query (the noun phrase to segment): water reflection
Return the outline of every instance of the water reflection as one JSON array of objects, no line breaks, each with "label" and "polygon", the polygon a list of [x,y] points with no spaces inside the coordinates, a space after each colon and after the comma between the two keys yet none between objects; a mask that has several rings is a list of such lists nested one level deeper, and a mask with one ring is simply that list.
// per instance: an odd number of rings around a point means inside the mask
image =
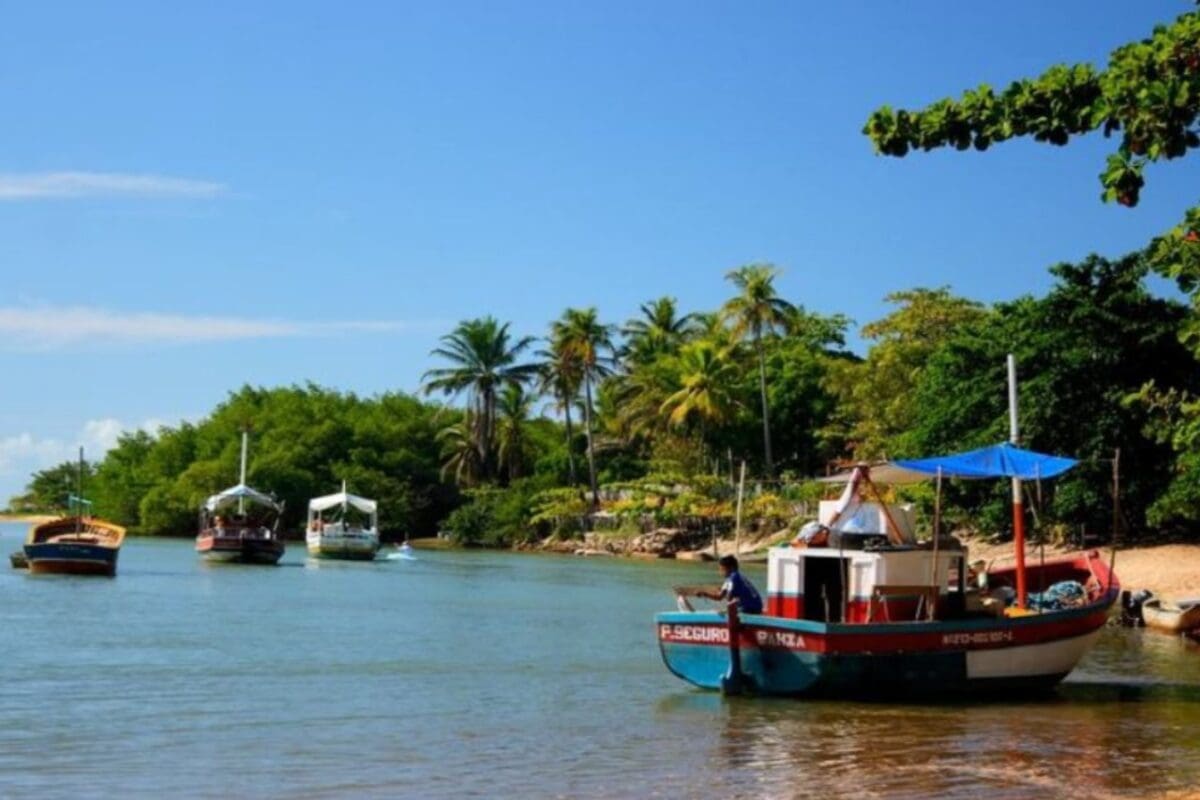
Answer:
[{"label": "water reflection", "polygon": [[1105,632],[1104,641],[1077,678],[1043,700],[916,705],[740,698],[725,699],[713,694],[683,692],[663,698],[656,706],[657,715],[695,729],[711,725],[708,735],[696,737],[705,747],[697,760],[715,765],[725,788],[769,796],[977,797],[980,793],[1013,798],[1081,797],[1126,798],[1151,796],[1200,786],[1200,739],[1188,734],[1200,721],[1200,664],[1193,646],[1135,631],[1114,630]]}]

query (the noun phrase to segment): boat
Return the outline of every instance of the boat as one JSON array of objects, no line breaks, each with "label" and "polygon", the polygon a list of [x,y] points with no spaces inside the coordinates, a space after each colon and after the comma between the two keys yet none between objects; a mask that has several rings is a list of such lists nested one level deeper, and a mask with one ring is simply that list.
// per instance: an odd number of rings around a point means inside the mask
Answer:
[{"label": "boat", "polygon": [[269,565],[277,564],[285,552],[285,546],[277,531],[284,506],[272,496],[246,485],[247,433],[242,434],[240,477],[238,484],[207,498],[200,510],[200,529],[196,539],[195,549],[206,561],[217,562]]},{"label": "boat", "polygon": [[[122,526],[91,516],[87,510],[91,504],[82,497],[83,451],[81,447],[80,457],[78,494],[69,496],[67,505],[75,507],[76,513],[31,526],[22,553],[26,567],[31,574],[69,574],[115,576],[119,554],[126,532]],[[17,553],[10,556],[14,567],[19,567]]]},{"label": "boat", "polygon": [[1186,633],[1200,627],[1200,600],[1195,599],[1171,603],[1158,598],[1150,598],[1141,603],[1141,614],[1146,626],[1161,631],[1174,634]]},{"label": "boat", "polygon": [[306,542],[308,554],[316,558],[348,560],[372,560],[376,558],[380,544],[378,528],[378,505],[376,501],[347,493],[344,481],[341,492],[313,499],[309,501],[306,531]]},{"label": "boat", "polygon": [[[734,694],[848,697],[950,697],[1050,689],[1068,675],[1098,637],[1121,590],[1111,566],[1096,551],[1025,564],[1021,480],[1049,479],[1075,466],[1075,460],[1030,452],[1008,442],[974,451],[926,459],[860,465],[824,481],[847,484],[839,499],[821,502],[818,526],[823,535],[769,550],[766,606],[761,614],[740,613],[735,602],[723,610],[691,611],[686,603],[654,617],[661,656],[670,672],[697,687]],[[940,532],[940,499],[943,479],[981,479],[1006,476],[1014,483],[1015,564],[991,568],[971,563],[967,548]],[[886,503],[875,482],[905,483],[933,479],[937,485],[932,539],[920,544],[914,539],[911,507]],[[1014,402],[1012,439],[1016,439]]]},{"label": "boat", "polygon": [[13,569],[28,569],[28,562],[23,550],[11,552],[10,555],[10,563]]}]

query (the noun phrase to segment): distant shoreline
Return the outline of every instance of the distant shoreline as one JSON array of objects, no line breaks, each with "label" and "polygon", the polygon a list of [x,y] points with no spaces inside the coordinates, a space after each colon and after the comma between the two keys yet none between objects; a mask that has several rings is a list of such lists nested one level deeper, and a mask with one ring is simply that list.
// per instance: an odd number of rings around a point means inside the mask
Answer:
[{"label": "distant shoreline", "polygon": [[37,524],[59,518],[57,515],[47,514],[22,514],[0,513],[0,522]]}]

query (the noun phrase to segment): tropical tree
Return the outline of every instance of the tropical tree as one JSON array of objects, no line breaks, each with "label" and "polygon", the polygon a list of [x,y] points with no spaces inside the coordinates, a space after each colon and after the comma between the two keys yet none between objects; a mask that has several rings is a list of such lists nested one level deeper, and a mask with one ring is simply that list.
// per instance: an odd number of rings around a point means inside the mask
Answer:
[{"label": "tropical tree", "polygon": [[750,338],[758,359],[765,467],[768,477],[774,477],[774,464],[772,454],[766,374],[766,361],[764,338],[779,329],[784,329],[793,318],[795,308],[776,294],[774,280],[781,273],[775,266],[768,264],[750,264],[731,271],[725,276],[740,292],[723,305],[722,315],[731,325],[733,335],[739,339]]},{"label": "tropical tree", "polygon": [[694,329],[694,318],[692,314],[679,315],[676,298],[665,296],[640,306],[640,316],[627,321],[621,330],[623,338],[622,359],[635,364],[644,364],[663,355],[677,353]]},{"label": "tropical tree", "polygon": [[611,373],[613,343],[612,338],[612,326],[600,322],[595,307],[583,309],[567,309],[561,318],[552,324],[550,340],[562,348],[567,358],[574,362],[582,379],[584,394],[584,412],[590,487],[593,505],[599,506],[599,495],[595,459],[593,386],[601,379]]},{"label": "tropical tree", "polygon": [[698,426],[701,449],[706,449],[705,433],[729,422],[737,411],[738,403],[735,395],[738,369],[727,353],[710,342],[702,340],[685,346],[681,354],[681,387],[662,402],[660,411],[674,428],[682,428],[694,424]]},{"label": "tropical tree", "polygon": [[[1073,137],[1097,130],[1121,141],[1100,175],[1103,200],[1129,207],[1138,205],[1148,163],[1182,158],[1200,145],[1200,10],[1192,10],[1154,29],[1150,36],[1114,49],[1103,71],[1089,64],[1053,65],[1037,78],[1016,80],[999,93],[986,84],[965,92],[959,99],[944,99],[918,110],[895,110],[885,105],[871,114],[863,129],[878,153],[901,158],[914,149],[929,150],[944,147],[984,150],[998,142],[1023,136],[1062,147]],[[1180,223],[1152,240],[1145,254],[1151,269],[1174,280],[1191,298],[1191,312],[1181,331],[1194,356],[1200,357],[1200,205],[1186,210]],[[1165,441],[1176,442],[1179,455],[1177,469],[1193,486],[1200,487],[1200,464],[1183,443],[1200,439],[1200,404],[1193,395],[1163,392],[1160,386],[1146,386],[1140,401],[1154,408],[1172,407],[1174,412],[1154,433]]]},{"label": "tropical tree", "polygon": [[522,477],[528,458],[529,443],[526,428],[531,415],[534,397],[519,385],[506,385],[498,397],[497,450],[498,465],[504,472],[509,481]]},{"label": "tropical tree", "polygon": [[988,313],[980,303],[952,295],[947,286],[934,289],[920,288],[888,294],[884,300],[899,307],[883,318],[863,326],[862,336],[873,343],[864,362],[850,364],[842,401],[851,411],[855,421],[847,435],[858,458],[879,458],[887,456],[897,438],[915,425],[918,411],[914,390],[922,371],[932,355],[964,326],[978,321]]},{"label": "tropical tree", "polygon": [[553,398],[556,409],[563,414],[564,420],[569,483],[573,486],[577,484],[577,473],[574,452],[574,437],[572,417],[572,409],[578,399],[583,376],[578,363],[562,339],[552,337],[547,349],[538,351],[537,355],[540,360],[538,378],[538,388],[540,392]]},{"label": "tropical tree", "polygon": [[510,335],[508,323],[501,324],[492,316],[463,321],[450,333],[441,338],[442,345],[430,353],[450,362],[451,366],[428,370],[423,377],[425,394],[440,392],[446,395],[467,394],[471,417],[474,424],[473,437],[482,461],[481,469],[482,477],[489,478],[495,475],[494,443],[497,397],[505,386],[521,386],[535,376],[538,365],[518,362],[522,354],[535,340],[531,337],[523,337],[514,341]]},{"label": "tropical tree", "polygon": [[440,476],[444,481],[448,475],[452,475],[456,484],[465,487],[473,486],[481,476],[485,459],[479,448],[476,425],[472,419],[472,412],[465,412],[461,419],[439,430],[436,437],[441,449],[442,463]]}]

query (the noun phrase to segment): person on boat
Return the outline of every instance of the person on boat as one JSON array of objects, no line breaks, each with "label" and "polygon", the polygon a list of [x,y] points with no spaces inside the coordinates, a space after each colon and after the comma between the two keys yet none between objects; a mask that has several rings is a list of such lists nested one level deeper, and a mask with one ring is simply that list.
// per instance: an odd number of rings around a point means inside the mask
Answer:
[{"label": "person on boat", "polygon": [[736,603],[741,613],[760,614],[763,610],[763,604],[759,591],[740,573],[738,559],[732,555],[725,555],[717,562],[725,582],[719,591],[699,590],[695,592],[696,596],[703,597],[717,601],[726,601],[730,603]]}]

